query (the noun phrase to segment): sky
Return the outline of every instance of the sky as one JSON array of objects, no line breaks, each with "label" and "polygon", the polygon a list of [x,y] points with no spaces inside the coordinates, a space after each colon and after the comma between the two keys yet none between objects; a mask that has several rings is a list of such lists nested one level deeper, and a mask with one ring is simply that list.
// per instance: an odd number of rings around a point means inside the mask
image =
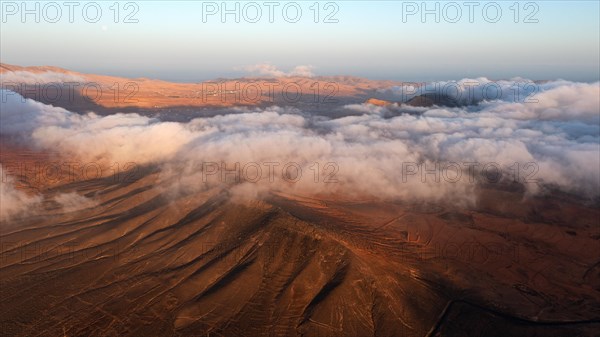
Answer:
[{"label": "sky", "polygon": [[[287,73],[298,66],[305,66],[317,75],[349,75],[369,78],[414,81],[452,80],[481,77],[500,79],[519,77],[534,79],[562,79],[587,82],[599,81],[600,76],[600,1],[473,1],[472,8],[464,2],[427,2],[424,9],[421,1],[282,1],[255,1],[227,1],[228,10],[239,6],[239,23],[233,13],[221,18],[223,1],[120,1],[75,2],[78,6],[70,7],[62,2],[29,1],[24,9],[21,1],[1,1],[0,58],[3,63],[22,65],[51,65],[82,72],[131,77],[142,77],[189,82],[225,77],[230,78],[248,76],[254,65],[271,65]],[[435,12],[422,17],[427,8]],[[27,8],[33,13],[22,16]],[[257,17],[257,7],[263,13]],[[303,12],[296,16],[297,7]]]}]

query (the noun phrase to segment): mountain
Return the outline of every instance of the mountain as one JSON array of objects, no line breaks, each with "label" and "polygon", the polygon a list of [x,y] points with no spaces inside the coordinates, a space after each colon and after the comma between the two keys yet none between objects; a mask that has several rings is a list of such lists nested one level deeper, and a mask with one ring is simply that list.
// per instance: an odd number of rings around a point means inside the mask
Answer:
[{"label": "mountain", "polygon": [[0,64],[0,75],[2,79],[2,87],[13,90],[25,97],[76,111],[93,111],[100,114],[110,114],[118,112],[133,112],[146,114],[155,112],[178,113],[183,114],[201,109],[282,105],[314,106],[328,108],[345,104],[362,102],[368,97],[376,93],[377,89],[400,84],[392,81],[378,81],[346,76],[219,79],[194,83],[181,83],[142,78],[126,78],[82,73],[54,67],[26,67],[4,64]]},{"label": "mountain", "polygon": [[[457,106],[450,98],[422,95],[403,103],[381,90],[398,84],[350,77],[280,78],[250,78],[199,83],[174,83],[149,79],[129,79],[79,73],[52,67],[1,66],[2,85],[44,103],[64,107],[73,113],[14,98],[2,112],[5,134],[0,135],[1,202],[0,225],[0,331],[2,336],[390,336],[596,336],[600,328],[600,201],[536,180],[537,194],[511,177],[492,182],[481,175],[463,190],[443,190],[454,182],[424,185],[416,171],[411,184],[400,184],[405,161],[419,160],[465,132],[453,127],[462,119],[417,117],[426,106]],[[282,160],[336,159],[343,163],[339,189],[316,186],[311,165],[307,190],[283,180],[271,185],[266,178],[257,185],[224,179],[207,185],[202,179],[198,162],[257,160],[270,156]],[[508,134],[505,120],[493,125],[486,116],[479,124],[467,119],[470,134],[450,149],[459,152],[480,136],[492,133],[481,146],[470,150],[476,159],[494,157],[487,149],[495,146],[510,158],[506,140],[518,133],[537,136],[542,131],[516,127]],[[318,94],[291,102],[291,96],[277,96],[271,103],[261,94],[256,102],[219,101],[242,93],[234,85],[245,87],[283,85]],[[565,171],[546,172],[564,162],[550,158],[542,175],[561,182]],[[423,151],[410,151],[420,143],[403,140],[426,138],[434,140]],[[82,89],[96,84],[103,95],[97,97]],[[69,83],[79,84],[72,97],[67,90]],[[113,95],[117,86],[129,101]],[[563,146],[570,159],[580,154]],[[70,170],[70,162],[90,169]],[[256,107],[284,103],[269,110]],[[87,111],[111,116],[84,115]],[[147,114],[157,118],[117,113]]]},{"label": "mountain", "polygon": [[[441,203],[433,204],[351,199],[341,196],[303,196],[273,192],[267,199],[235,199],[227,185],[202,191],[177,192],[177,175],[163,175],[156,167],[146,166],[123,178],[78,179],[61,185],[27,182],[48,200],[38,212],[3,223],[1,235],[0,298],[0,323],[6,336],[362,336],[505,336],[510,335],[593,336],[600,326],[600,288],[600,269],[595,261],[599,237],[595,224],[600,214],[599,209],[584,207],[576,200],[558,195],[516,204],[509,201],[523,196],[520,190],[483,189],[477,209],[461,209]],[[78,210],[67,211],[49,200],[54,196],[77,191],[94,202]],[[3,158],[52,162],[52,154],[17,151],[3,142]]]}]

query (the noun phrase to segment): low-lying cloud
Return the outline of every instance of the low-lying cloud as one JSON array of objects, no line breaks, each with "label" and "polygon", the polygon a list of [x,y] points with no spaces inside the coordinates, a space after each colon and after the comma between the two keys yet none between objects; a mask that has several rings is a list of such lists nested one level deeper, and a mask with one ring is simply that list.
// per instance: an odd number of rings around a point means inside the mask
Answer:
[{"label": "low-lying cloud", "polygon": [[[27,210],[34,209],[42,202],[43,198],[39,195],[29,194],[26,192],[15,188],[15,181],[12,177],[3,175],[0,185],[0,220],[5,221],[14,216],[18,215],[27,211]],[[3,166],[0,166],[0,172],[4,172]]]},{"label": "low-lying cloud", "polygon": [[33,215],[37,215],[42,209],[44,201],[53,201],[58,207],[61,212],[71,212],[97,205],[93,200],[85,197],[75,192],[63,193],[59,193],[48,198],[29,189],[19,188],[15,177],[11,176],[6,168],[0,165],[0,175],[2,179],[0,183],[0,220],[7,221],[14,217],[24,214]]},{"label": "low-lying cloud", "polygon": [[68,73],[64,73],[51,71],[40,72],[22,71],[6,71],[1,74],[0,79],[0,85],[6,85],[14,83],[31,84],[65,83],[73,82],[74,83],[80,83],[86,81],[86,78]]},{"label": "low-lying cloud", "polygon": [[[85,161],[134,162],[140,165],[160,165],[164,176],[177,175],[182,188],[189,191],[224,184],[237,176],[226,172],[237,168],[253,180],[260,169],[263,175],[256,181],[240,181],[232,188],[240,193],[257,197],[275,191],[298,193],[332,193],[349,197],[372,197],[388,199],[450,200],[467,204],[476,202],[473,192],[482,180],[472,181],[467,175],[470,163],[479,163],[476,171],[491,163],[503,173],[502,181],[510,181],[518,169],[518,178],[530,193],[541,193],[546,186],[588,197],[597,197],[600,189],[600,140],[599,83],[592,84],[558,81],[545,83],[536,97],[537,103],[516,102],[510,99],[482,100],[475,106],[448,108],[412,108],[411,113],[393,114],[387,108],[366,104],[341,107],[336,109],[354,110],[356,114],[340,118],[328,118],[292,107],[238,108],[235,113],[195,119],[187,123],[166,122],[134,114],[117,114],[103,117],[93,114],[82,115],[22,98],[14,92],[3,92],[0,132],[35,147],[58,151]],[[457,163],[462,166],[463,178],[456,180],[455,171],[442,172],[441,181],[436,181],[436,164]],[[3,186],[2,195],[4,208],[5,193],[13,200],[29,202]],[[302,172],[302,180],[287,176],[296,174],[298,166]],[[277,163],[271,173],[269,163]]]}]

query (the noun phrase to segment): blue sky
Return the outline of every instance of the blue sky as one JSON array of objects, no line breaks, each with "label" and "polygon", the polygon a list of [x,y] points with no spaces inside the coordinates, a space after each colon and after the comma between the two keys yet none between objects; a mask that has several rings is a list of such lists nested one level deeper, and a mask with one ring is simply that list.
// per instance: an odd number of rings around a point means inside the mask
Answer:
[{"label": "blue sky", "polygon": [[[264,13],[258,23],[251,23],[242,16],[237,24],[231,14],[222,23],[219,13],[207,16],[203,23],[203,12],[222,2],[178,1],[138,1],[125,9],[126,0],[119,3],[119,14],[115,23],[114,1],[97,1],[103,13],[95,23],[86,22],[81,11],[86,2],[74,8],[73,23],[69,22],[68,8],[61,5],[62,15],[55,24],[47,21],[43,9],[47,2],[40,2],[40,23],[30,13],[22,23],[20,7],[14,15],[12,4],[20,5],[22,1],[2,1],[2,20],[0,58],[5,63],[24,65],[53,65],[79,71],[134,77],[146,77],[182,81],[196,81],[222,77],[236,77],[248,75],[243,67],[267,62],[285,71],[299,65],[311,65],[316,75],[352,75],[378,79],[411,80],[443,80],[483,76],[496,79],[518,76],[535,79],[565,79],[583,81],[597,81],[600,76],[600,26],[599,1],[522,1],[514,8],[515,1],[477,2],[472,17],[474,22],[469,22],[468,10],[463,1],[456,1],[463,14],[456,23],[450,22],[457,14],[447,2],[439,2],[440,23],[436,23],[433,15],[428,15],[423,23],[421,19],[421,2],[383,1],[337,1],[325,9],[326,1],[319,2],[319,23],[314,23],[314,1],[295,1],[303,11],[297,23],[286,22],[282,12],[285,1],[274,8],[273,23],[269,22],[264,1],[255,1]],[[336,23],[323,23],[325,15],[337,8]],[[136,23],[124,23],[125,16],[137,8]],[[502,9],[502,15],[493,23],[495,16],[495,2]],[[51,22],[55,15],[53,7],[48,7],[47,17]],[[288,7],[288,18],[293,19],[295,5]],[[254,17],[253,7],[248,7],[248,20]],[[418,6],[416,14],[403,16],[414,9],[413,4]],[[96,13],[88,8],[88,18],[93,19]],[[432,10],[436,3],[429,1],[426,5]],[[535,11],[529,19],[538,23],[522,22]],[[485,18],[482,8],[487,5],[488,11]],[[246,2],[239,2],[241,13]],[[234,2],[229,1],[228,8],[233,8]]]}]

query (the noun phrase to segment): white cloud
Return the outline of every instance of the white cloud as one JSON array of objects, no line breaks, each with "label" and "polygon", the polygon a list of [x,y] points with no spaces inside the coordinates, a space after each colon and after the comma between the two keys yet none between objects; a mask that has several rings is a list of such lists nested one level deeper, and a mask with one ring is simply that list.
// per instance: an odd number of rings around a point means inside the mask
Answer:
[{"label": "white cloud", "polygon": [[71,82],[81,83],[87,80],[83,77],[67,73],[55,72],[51,71],[41,72],[17,71],[6,71],[0,74],[0,85],[7,86],[12,83],[35,84],[62,83]]},{"label": "white cloud", "polygon": [[43,198],[39,195],[31,194],[16,188],[14,178],[5,172],[3,166],[0,166],[0,171],[3,179],[0,182],[0,220],[5,221],[12,217],[17,216],[25,212],[36,209],[38,205],[42,202]]},{"label": "white cloud", "polygon": [[71,212],[87,208],[93,207],[97,204],[93,200],[80,195],[75,192],[70,192],[68,193],[62,193],[54,197],[54,201],[58,203],[62,209],[63,212]]},{"label": "white cloud", "polygon": [[267,63],[263,63],[244,67],[243,70],[248,72],[254,76],[263,77],[272,77],[276,78],[283,77],[312,77],[315,75],[312,71],[314,67],[307,65],[301,65],[294,67],[291,71],[287,72],[280,70],[275,66]]},{"label": "white cloud", "polygon": [[[263,167],[263,179],[258,182],[247,182],[236,187],[235,192],[247,195],[281,191],[307,193],[327,193],[397,199],[449,200],[466,203],[474,202],[472,191],[478,186],[465,177],[456,183],[435,182],[431,176],[423,183],[419,176],[402,177],[403,163],[425,163],[429,169],[437,163],[458,162],[498,163],[507,177],[512,178],[509,166],[516,162],[522,166],[530,161],[536,163],[539,169],[533,176],[543,184],[588,196],[598,196],[600,188],[600,115],[598,91],[600,83],[587,84],[560,81],[544,84],[538,96],[538,103],[521,103],[504,100],[484,102],[475,107],[455,108],[416,109],[420,114],[392,114],[387,108],[368,105],[345,106],[360,114],[338,118],[313,118],[307,113],[291,107],[239,108],[232,114],[195,119],[187,123],[164,122],[134,114],[119,114],[103,117],[92,114],[80,115],[28,100],[23,103],[18,95],[7,95],[8,101],[2,104],[0,132],[20,137],[36,146],[63,152],[79,157],[83,161],[134,162],[139,165],[152,164],[161,165],[165,176],[177,176],[183,190],[201,189],[220,185],[219,175],[211,175],[205,183],[202,163],[227,163],[229,170],[236,164],[257,163]],[[281,167],[287,163],[298,163],[304,175],[297,183],[289,183],[282,179]],[[336,184],[324,184],[323,180],[331,171],[324,168],[330,162],[337,164]],[[279,162],[274,182],[269,182],[264,163]],[[314,182],[314,163],[319,163],[319,183]],[[538,184],[528,184],[530,193],[538,193]],[[521,173],[526,176],[532,170],[526,170]]]}]

